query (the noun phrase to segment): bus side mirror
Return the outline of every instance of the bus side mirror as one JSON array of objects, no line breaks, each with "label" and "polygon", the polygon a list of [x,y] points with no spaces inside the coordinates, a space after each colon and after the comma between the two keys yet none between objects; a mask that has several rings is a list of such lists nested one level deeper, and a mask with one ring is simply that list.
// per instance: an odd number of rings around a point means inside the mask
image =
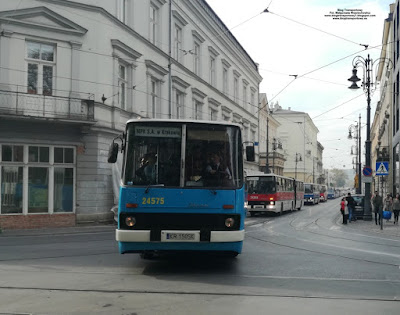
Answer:
[{"label": "bus side mirror", "polygon": [[250,162],[254,162],[255,160],[255,153],[254,146],[246,146],[246,160]]},{"label": "bus side mirror", "polygon": [[107,158],[108,163],[115,163],[117,160],[118,153],[119,149],[119,145],[113,141],[110,146],[109,149],[108,156],[108,160]]}]

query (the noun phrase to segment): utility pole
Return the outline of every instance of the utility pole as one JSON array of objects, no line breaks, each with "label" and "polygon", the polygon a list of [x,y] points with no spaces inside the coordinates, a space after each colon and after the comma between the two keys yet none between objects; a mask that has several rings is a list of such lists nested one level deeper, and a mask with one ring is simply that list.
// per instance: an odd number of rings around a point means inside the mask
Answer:
[{"label": "utility pole", "polygon": [[269,133],[269,111],[267,107],[267,112],[268,114],[267,118],[266,131],[266,165],[265,172],[266,174],[269,173],[269,140],[268,141]]}]

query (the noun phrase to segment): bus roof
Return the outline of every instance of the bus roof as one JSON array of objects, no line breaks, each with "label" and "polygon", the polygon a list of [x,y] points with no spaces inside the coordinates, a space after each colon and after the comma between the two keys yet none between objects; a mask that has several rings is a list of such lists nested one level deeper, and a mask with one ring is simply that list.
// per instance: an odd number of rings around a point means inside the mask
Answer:
[{"label": "bus roof", "polygon": [[[254,172],[249,172],[246,174],[246,178],[251,177],[276,177],[289,179],[294,180],[294,178],[285,176],[272,173]],[[298,182],[302,182],[304,181],[298,180],[295,181]]]},{"label": "bus roof", "polygon": [[138,119],[129,119],[126,124],[133,123],[142,122],[161,123],[159,122],[168,123],[184,123],[203,124],[222,125],[229,126],[233,126],[241,128],[241,125],[237,123],[230,122],[224,121],[217,121],[201,120],[185,119],[187,120],[181,119],[157,119],[142,118]]}]

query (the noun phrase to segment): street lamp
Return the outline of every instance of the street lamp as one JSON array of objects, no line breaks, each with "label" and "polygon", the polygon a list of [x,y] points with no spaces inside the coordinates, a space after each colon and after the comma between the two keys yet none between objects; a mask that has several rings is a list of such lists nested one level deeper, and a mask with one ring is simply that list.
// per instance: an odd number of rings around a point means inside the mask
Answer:
[{"label": "street lamp", "polygon": [[269,135],[269,117],[267,117],[266,132],[266,161],[265,172],[266,174],[270,172],[269,167],[269,143],[268,139]]},{"label": "street lamp", "polygon": [[300,153],[296,153],[295,156],[295,179],[297,179],[297,163],[302,161],[302,157]]},{"label": "street lamp", "polygon": [[313,157],[313,169],[312,173],[313,183],[315,183],[315,172],[314,161],[317,160],[318,161],[319,160],[318,157]]},{"label": "street lamp", "polygon": [[280,140],[276,138],[273,138],[273,144],[272,142],[273,148],[273,160],[272,173],[276,174],[275,173],[275,155],[276,149],[282,149],[282,144]]},{"label": "street lamp", "polygon": [[357,194],[361,194],[361,114],[359,114],[359,122],[354,125],[352,123],[349,127],[349,130],[348,139],[356,139],[356,147],[353,153],[353,148],[351,148],[351,152],[352,156],[353,154],[357,156],[356,163],[356,172],[358,175],[358,177]]},{"label": "street lamp", "polygon": [[[389,61],[387,66],[390,71],[393,67],[392,62],[387,58],[378,58],[377,60],[373,61],[368,53],[367,59],[360,56],[355,57],[352,62],[353,67],[352,72],[353,72],[352,77],[348,79],[353,84],[348,88],[353,89],[359,89],[357,82],[362,80],[357,77],[357,68],[362,68],[364,73],[362,84],[363,89],[367,97],[367,125],[365,146],[366,148],[365,158],[365,162],[366,166],[371,167],[371,155],[370,124],[371,105],[370,107],[371,99],[371,86],[376,88],[376,84],[370,79],[373,78],[373,67],[374,63],[378,63]],[[363,220],[372,220],[371,205],[371,183],[366,181],[365,186],[365,204]]]}]

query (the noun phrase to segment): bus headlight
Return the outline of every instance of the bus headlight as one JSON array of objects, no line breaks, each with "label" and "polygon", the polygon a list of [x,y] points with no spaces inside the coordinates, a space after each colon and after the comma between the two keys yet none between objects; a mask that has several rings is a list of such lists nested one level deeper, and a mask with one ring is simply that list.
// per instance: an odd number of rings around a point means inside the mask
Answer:
[{"label": "bus headlight", "polygon": [[127,217],[126,216],[125,221],[126,226],[131,227],[133,227],[136,223],[136,219],[133,217]]},{"label": "bus headlight", "polygon": [[232,228],[234,226],[235,220],[232,218],[227,218],[225,221],[225,226],[229,228]]}]

